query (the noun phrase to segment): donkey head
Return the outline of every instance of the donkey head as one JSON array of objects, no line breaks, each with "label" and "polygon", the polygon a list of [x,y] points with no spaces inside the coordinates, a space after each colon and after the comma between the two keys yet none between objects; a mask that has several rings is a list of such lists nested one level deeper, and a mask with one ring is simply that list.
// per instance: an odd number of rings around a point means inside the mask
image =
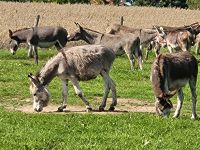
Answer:
[{"label": "donkey head", "polygon": [[43,107],[46,107],[48,104],[50,97],[50,95],[47,88],[43,85],[40,82],[37,77],[34,76],[30,73],[28,76],[31,82],[30,89],[30,93],[32,94],[33,98],[33,107],[35,111],[40,112],[43,110]]},{"label": "donkey head", "polygon": [[155,28],[157,32],[157,36],[155,38],[155,42],[159,44],[160,45],[162,46],[160,47],[166,47],[167,43],[165,37],[166,39],[166,33],[165,33],[163,28],[161,26],[158,30],[158,28],[154,26],[154,28]]},{"label": "donkey head", "polygon": [[75,32],[69,35],[68,36],[68,40],[71,41],[77,41],[82,39],[82,33],[83,29],[78,23],[74,22],[78,28]]},{"label": "donkey head", "polygon": [[68,36],[68,41],[74,41],[83,40],[87,42],[88,43],[89,43],[91,42],[87,39],[91,39],[92,37],[89,33],[85,31],[83,27],[81,27],[78,23],[74,22],[78,28],[75,32],[69,35]]},{"label": "donkey head", "polygon": [[19,42],[20,43],[18,38],[15,36],[13,36],[13,33],[10,29],[9,31],[9,35],[10,39],[11,39],[9,43],[10,47],[10,52],[14,55],[16,52],[19,46]]},{"label": "donkey head", "polygon": [[157,99],[155,104],[156,108],[157,115],[158,113],[160,116],[167,117],[170,115],[171,109],[172,108],[173,108],[172,102],[167,98],[159,97],[160,98],[155,98]]}]

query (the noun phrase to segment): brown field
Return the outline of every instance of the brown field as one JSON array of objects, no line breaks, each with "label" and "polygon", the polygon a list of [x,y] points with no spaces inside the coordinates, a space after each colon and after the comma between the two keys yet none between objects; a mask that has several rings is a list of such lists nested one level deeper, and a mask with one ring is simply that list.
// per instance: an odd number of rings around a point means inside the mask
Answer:
[{"label": "brown field", "polygon": [[141,28],[150,27],[153,25],[158,25],[179,26],[196,22],[200,20],[200,11],[196,10],[188,10],[178,9],[164,8],[142,7],[105,6],[101,5],[79,5],[81,4],[73,5],[68,4],[64,5],[55,4],[35,3],[22,3],[4,2],[0,2],[0,48],[8,45],[9,38],[8,37],[8,29],[14,30],[26,27],[31,27],[33,24],[35,16],[39,14],[41,17],[40,26],[55,26],[59,25],[65,27],[69,33],[76,29],[74,22],[77,22],[84,26],[88,27],[101,32],[104,32],[107,26],[112,23],[120,23],[120,17],[124,15],[124,25],[137,28]]}]

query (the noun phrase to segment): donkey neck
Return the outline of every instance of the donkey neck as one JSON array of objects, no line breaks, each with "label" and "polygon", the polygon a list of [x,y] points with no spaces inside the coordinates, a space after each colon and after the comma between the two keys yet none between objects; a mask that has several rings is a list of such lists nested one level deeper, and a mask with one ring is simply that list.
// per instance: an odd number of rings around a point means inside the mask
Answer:
[{"label": "donkey neck", "polygon": [[39,73],[36,75],[42,85],[44,85],[44,86],[50,83],[55,76],[57,76],[57,73],[60,60],[60,57],[56,57],[56,56],[54,57],[47,62],[45,66],[41,69]]},{"label": "donkey neck", "polygon": [[143,43],[147,43],[153,40],[157,35],[157,33],[151,33],[144,31],[141,30],[140,39],[142,44]]},{"label": "donkey neck", "polygon": [[28,40],[27,39],[31,32],[31,29],[29,28],[23,28],[25,29],[21,29],[14,32],[13,35],[14,39],[15,39],[20,43],[24,43]]},{"label": "donkey neck", "polygon": [[100,33],[100,32],[85,28],[84,27],[86,40],[85,41],[89,44],[100,44],[101,39],[103,35],[103,33]]}]

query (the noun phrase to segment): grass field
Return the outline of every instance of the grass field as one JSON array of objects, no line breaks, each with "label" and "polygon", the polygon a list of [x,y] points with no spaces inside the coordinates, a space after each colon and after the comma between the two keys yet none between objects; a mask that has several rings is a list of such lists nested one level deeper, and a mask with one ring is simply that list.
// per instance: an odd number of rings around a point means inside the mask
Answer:
[{"label": "grass field", "polygon": [[[173,118],[163,119],[158,117],[154,114],[148,113],[128,113],[108,115],[64,113],[65,114],[53,114],[39,113],[35,114],[18,112],[11,112],[4,109],[11,106],[18,107],[27,104],[31,104],[30,98],[29,89],[29,81],[27,75],[29,72],[36,73],[47,60],[53,55],[58,52],[54,49],[46,51],[39,50],[39,66],[35,65],[33,60],[27,58],[25,49],[20,49],[15,56],[10,55],[9,51],[5,50],[1,50],[0,61],[0,101],[2,106],[0,108],[0,141],[1,149],[193,149],[199,149],[199,136],[200,131],[199,122],[190,120],[191,112],[191,100],[188,86],[184,87],[185,99],[181,116],[179,119],[171,119]],[[115,80],[117,87],[117,94],[119,98],[132,98],[151,103],[154,102],[150,81],[149,82],[150,67],[154,57],[154,53],[151,53],[150,59],[144,62],[144,71],[137,70],[133,71],[130,70],[130,65],[126,56],[118,57],[114,63],[111,72],[111,77]],[[97,79],[87,82],[81,82],[81,86],[86,96],[92,104],[95,104],[95,97],[101,97],[103,90],[102,80],[99,76]],[[50,83],[50,90],[52,98],[50,104],[59,104],[61,99],[61,82],[56,78]],[[74,93],[72,85],[70,83],[69,96],[69,105],[80,105],[84,107],[82,102]],[[199,90],[200,85],[198,81],[198,97],[200,97]],[[175,96],[172,101],[176,102]]]},{"label": "grass field", "polygon": [[[188,85],[184,88],[185,98],[180,118],[176,119],[169,118],[165,119],[158,117],[153,113],[136,113],[106,114],[102,115],[89,113],[88,114],[66,113],[61,114],[47,113],[28,113],[11,111],[6,108],[12,107],[16,108],[32,103],[29,91],[29,81],[27,76],[31,71],[34,75],[43,66],[48,59],[58,52],[53,48],[49,50],[39,50],[39,66],[35,65],[32,59],[27,58],[27,50],[24,48],[19,49],[16,55],[12,56],[5,47],[8,43],[8,29],[18,29],[23,27],[32,26],[34,18],[37,14],[41,14],[41,25],[60,25],[66,27],[71,33],[75,28],[74,21],[93,29],[104,32],[107,25],[113,22],[119,22],[121,14],[125,17],[125,25],[141,28],[157,24],[174,26],[193,23],[199,20],[200,11],[196,10],[180,10],[178,9],[138,7],[119,7],[87,5],[67,5],[28,3],[10,3],[0,2],[0,41],[2,48],[0,52],[0,149],[4,150],[19,149],[35,149],[40,150],[59,149],[102,149],[100,150],[123,149],[146,149],[150,150],[161,149],[172,149],[189,150],[199,149],[200,145],[199,141],[200,127],[200,121],[191,121],[191,97]],[[110,75],[116,83],[117,93],[118,98],[124,98],[137,99],[144,102],[151,103],[155,102],[149,78],[151,65],[155,56],[151,52],[149,61],[144,61],[143,71],[137,70],[131,72],[129,62],[126,56],[117,57],[113,65]],[[103,94],[103,83],[100,76],[97,79],[86,82],[81,82],[81,86],[85,95],[94,106],[99,105],[95,100]],[[60,104],[61,100],[61,81],[56,77],[51,83],[49,89],[51,93],[51,104]],[[84,106],[81,100],[75,95],[71,83],[69,83],[69,105],[77,105]],[[197,89],[198,100],[200,96],[200,83],[198,78]],[[200,116],[200,103],[197,101],[197,112]],[[176,97],[174,97],[171,102],[176,103]],[[196,56],[199,61],[200,56]],[[161,51],[166,53],[166,50]]]}]

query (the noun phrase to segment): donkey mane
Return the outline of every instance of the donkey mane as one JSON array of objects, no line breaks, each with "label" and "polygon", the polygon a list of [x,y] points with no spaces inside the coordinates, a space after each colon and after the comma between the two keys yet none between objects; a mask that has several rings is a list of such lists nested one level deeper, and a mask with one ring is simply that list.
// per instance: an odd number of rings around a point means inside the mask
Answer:
[{"label": "donkey mane", "polygon": [[154,90],[157,95],[156,96],[158,97],[163,96],[163,86],[161,85],[164,85],[164,81],[163,74],[164,76],[163,70],[164,72],[163,67],[162,65],[161,67],[161,63],[160,60],[162,59],[160,59],[162,55],[160,54],[156,59],[152,67],[152,71],[154,71],[154,73],[152,77],[152,79],[151,79],[155,86],[154,85]]},{"label": "donkey mane", "polygon": [[24,28],[18,29],[12,32],[14,33],[24,30],[26,30],[31,29],[26,27]]},{"label": "donkey mane", "polygon": [[[53,57],[48,60],[46,64],[44,64],[41,70],[40,70],[36,73],[36,77],[39,81],[39,77],[40,78],[43,71],[44,70],[46,70],[46,68],[51,68],[49,70],[53,69],[52,70],[56,67],[55,66],[54,61],[53,61],[57,55],[54,55]],[[47,84],[45,83],[47,82],[43,83],[43,84]],[[51,67],[48,66],[53,66]]]},{"label": "donkey mane", "polygon": [[87,30],[101,34],[104,34],[102,33],[88,28],[85,28],[83,29]]}]

